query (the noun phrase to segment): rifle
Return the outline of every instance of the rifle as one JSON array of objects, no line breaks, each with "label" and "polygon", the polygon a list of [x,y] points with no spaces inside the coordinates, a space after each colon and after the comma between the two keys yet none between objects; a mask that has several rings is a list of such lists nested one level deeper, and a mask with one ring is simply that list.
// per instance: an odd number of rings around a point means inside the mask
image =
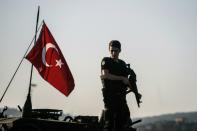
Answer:
[{"label": "rifle", "polygon": [[138,92],[138,89],[136,83],[137,79],[136,81],[136,75],[134,71],[130,68],[130,64],[126,64],[128,76],[129,81],[132,89],[130,90],[134,92],[138,107],[140,107],[140,103],[142,103],[141,99],[142,95]]}]

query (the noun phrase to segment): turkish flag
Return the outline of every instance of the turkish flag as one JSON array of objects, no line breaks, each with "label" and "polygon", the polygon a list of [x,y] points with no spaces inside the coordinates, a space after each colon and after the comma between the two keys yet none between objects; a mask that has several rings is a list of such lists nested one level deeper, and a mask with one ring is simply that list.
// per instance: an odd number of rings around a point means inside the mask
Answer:
[{"label": "turkish flag", "polygon": [[35,67],[38,71],[41,76],[48,82],[58,90],[65,95],[68,96],[70,93],[74,88],[75,84],[74,85],[74,80],[70,70],[62,53],[56,42],[45,23],[44,23],[39,37],[35,45],[26,57]]}]

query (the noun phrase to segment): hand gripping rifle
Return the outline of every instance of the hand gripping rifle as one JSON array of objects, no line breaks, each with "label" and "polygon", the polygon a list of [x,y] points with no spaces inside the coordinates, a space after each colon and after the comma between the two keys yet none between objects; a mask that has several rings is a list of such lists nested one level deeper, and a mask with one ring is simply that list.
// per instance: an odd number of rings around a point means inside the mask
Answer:
[{"label": "hand gripping rifle", "polygon": [[125,65],[127,66],[128,78],[131,86],[131,90],[127,91],[129,92],[133,91],[134,92],[138,107],[140,107],[140,103],[142,103],[141,98],[142,96],[138,91],[136,83],[137,79],[136,81],[136,75],[134,71],[130,68],[130,64]]}]

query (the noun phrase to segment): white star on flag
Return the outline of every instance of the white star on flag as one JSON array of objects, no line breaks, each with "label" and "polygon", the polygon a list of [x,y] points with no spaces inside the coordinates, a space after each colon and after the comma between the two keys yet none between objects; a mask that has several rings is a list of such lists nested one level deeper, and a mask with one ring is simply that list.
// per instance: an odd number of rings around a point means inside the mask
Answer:
[{"label": "white star on flag", "polygon": [[39,67],[39,72],[42,72],[43,68],[42,70],[42,67]]},{"label": "white star on flag", "polygon": [[57,60],[56,61],[56,65],[54,66],[59,66],[61,69],[61,65],[65,64],[63,63],[62,63],[61,59]]}]

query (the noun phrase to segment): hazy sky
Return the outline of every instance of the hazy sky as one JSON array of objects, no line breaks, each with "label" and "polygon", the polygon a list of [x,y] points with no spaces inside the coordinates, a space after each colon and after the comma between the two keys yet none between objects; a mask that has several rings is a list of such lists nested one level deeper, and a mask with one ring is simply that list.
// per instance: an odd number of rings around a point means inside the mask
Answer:
[{"label": "hazy sky", "polygon": [[[109,56],[108,47],[109,41],[113,39],[119,40],[122,44],[122,50],[120,58],[131,64],[137,75],[137,82],[139,91],[143,94],[141,108],[138,108],[133,93],[129,94],[127,98],[132,117],[136,117],[156,115],[166,113],[197,111],[196,93],[197,93],[197,58],[197,25],[197,0],[60,0],[56,1],[38,0],[0,0],[0,63],[0,94],[1,96],[18,65],[34,35],[35,29],[37,8],[40,4],[40,22],[44,19],[57,42],[70,68],[75,80],[76,86],[70,96],[66,97],[50,85],[39,76],[37,70],[34,70],[33,81],[37,86],[32,88],[32,100],[33,108],[51,108],[64,110],[64,113],[72,113],[78,115],[100,115],[103,108],[102,94],[101,91],[102,86],[99,78],[100,72],[100,65],[101,59],[105,56]],[[4,99],[0,104],[1,107],[5,105],[12,107],[23,106],[27,94],[29,81],[30,69],[31,64],[26,60],[24,60]]]}]

